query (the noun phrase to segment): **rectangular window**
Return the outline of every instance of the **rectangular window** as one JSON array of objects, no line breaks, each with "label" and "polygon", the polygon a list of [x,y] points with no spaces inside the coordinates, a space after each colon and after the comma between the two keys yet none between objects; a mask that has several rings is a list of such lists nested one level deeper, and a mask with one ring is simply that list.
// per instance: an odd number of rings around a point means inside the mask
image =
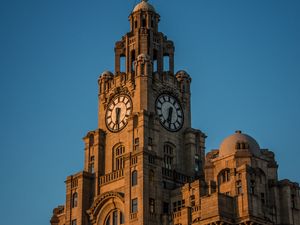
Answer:
[{"label": "rectangular window", "polygon": [[132,172],[131,179],[131,186],[133,186],[137,185],[137,170],[135,170]]},{"label": "rectangular window", "polygon": [[139,138],[135,138],[134,143],[134,149],[136,152],[139,148]]},{"label": "rectangular window", "polygon": [[72,219],[71,225],[77,225],[77,220],[75,218],[73,221]]},{"label": "rectangular window", "polygon": [[138,210],[138,200],[139,199],[135,198],[131,200],[131,213],[136,213]]}]

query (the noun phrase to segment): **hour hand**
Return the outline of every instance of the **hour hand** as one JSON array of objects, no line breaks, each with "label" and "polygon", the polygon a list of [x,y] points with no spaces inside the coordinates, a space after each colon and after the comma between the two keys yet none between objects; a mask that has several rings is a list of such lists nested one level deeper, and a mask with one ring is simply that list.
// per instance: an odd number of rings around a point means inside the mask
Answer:
[{"label": "hour hand", "polygon": [[173,110],[173,107],[169,107],[168,113],[167,122],[171,123]]},{"label": "hour hand", "polygon": [[116,115],[116,123],[119,128],[120,119],[120,116],[121,108],[117,107],[115,111]]}]

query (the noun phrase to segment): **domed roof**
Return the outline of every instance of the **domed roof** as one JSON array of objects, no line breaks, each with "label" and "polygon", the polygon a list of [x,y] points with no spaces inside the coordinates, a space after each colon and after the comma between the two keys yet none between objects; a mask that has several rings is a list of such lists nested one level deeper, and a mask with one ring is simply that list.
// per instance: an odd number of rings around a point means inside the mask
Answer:
[{"label": "domed roof", "polygon": [[186,71],[182,70],[178,71],[176,74],[176,78],[179,80],[185,79],[189,79],[190,80],[191,79],[189,75]]},{"label": "domed roof", "polygon": [[219,153],[220,157],[232,154],[240,150],[247,150],[258,157],[260,154],[260,148],[258,144],[255,139],[250,136],[246,134],[244,134],[240,131],[236,131],[236,133],[224,139],[224,140],[220,146]]},{"label": "domed roof", "polygon": [[144,11],[149,11],[156,12],[154,7],[150,4],[146,1],[148,0],[143,0],[138,4],[136,5],[132,12],[136,12],[141,10]]},{"label": "domed roof", "polygon": [[109,71],[104,71],[101,75],[102,78],[108,79],[113,78],[113,73]]}]

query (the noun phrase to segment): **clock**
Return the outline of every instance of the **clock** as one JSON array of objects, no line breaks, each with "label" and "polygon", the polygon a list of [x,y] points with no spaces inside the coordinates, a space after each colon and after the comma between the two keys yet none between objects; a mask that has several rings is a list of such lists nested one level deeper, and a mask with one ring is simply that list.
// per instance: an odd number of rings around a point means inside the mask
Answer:
[{"label": "clock", "polygon": [[160,121],[161,125],[168,130],[174,132],[180,130],[183,125],[184,120],[184,116],[181,105],[180,104],[178,100],[174,97],[168,94],[162,94],[157,98],[156,103],[156,111]]},{"label": "clock", "polygon": [[105,117],[106,123],[107,128],[111,131],[113,132],[117,132],[121,130],[127,125],[128,119],[131,114],[132,110],[132,102],[129,96],[128,95],[120,94],[122,95],[118,95],[112,99],[109,103],[107,108]]}]

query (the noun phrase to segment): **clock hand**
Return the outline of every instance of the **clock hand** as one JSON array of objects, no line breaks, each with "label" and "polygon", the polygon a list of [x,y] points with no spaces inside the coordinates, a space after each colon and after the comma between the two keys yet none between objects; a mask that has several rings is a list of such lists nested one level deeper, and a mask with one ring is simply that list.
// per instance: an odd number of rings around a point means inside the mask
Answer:
[{"label": "clock hand", "polygon": [[115,114],[116,112],[116,122],[118,129],[119,127],[120,120],[120,116],[121,108],[117,107],[116,107]]},{"label": "clock hand", "polygon": [[171,123],[173,110],[173,107],[169,107],[168,115],[167,122]]}]

